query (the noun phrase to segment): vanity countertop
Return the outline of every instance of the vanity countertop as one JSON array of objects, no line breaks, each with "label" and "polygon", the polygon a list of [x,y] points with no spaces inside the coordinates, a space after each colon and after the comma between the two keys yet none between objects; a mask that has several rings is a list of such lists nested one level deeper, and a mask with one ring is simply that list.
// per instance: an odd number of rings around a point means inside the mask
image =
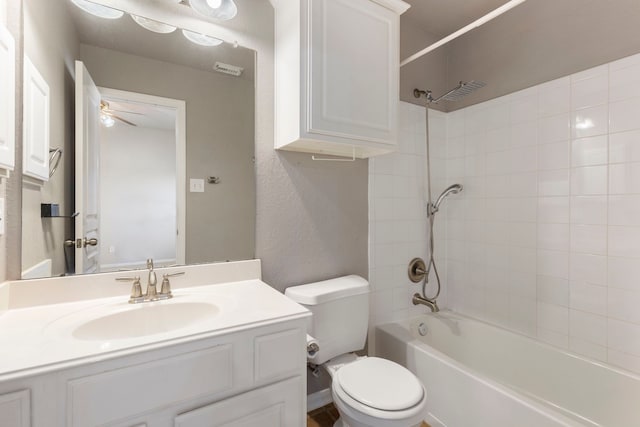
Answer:
[{"label": "vanity countertop", "polygon": [[[308,311],[259,279],[239,281],[174,289],[172,299],[138,304],[128,304],[128,295],[33,306],[6,310],[0,314],[0,368],[0,381],[38,374],[87,363],[234,332],[271,323],[279,320],[302,318],[310,316]],[[101,319],[115,313],[140,314],[133,311],[149,309],[164,311],[167,305],[186,304],[187,311],[191,311],[191,307],[214,307],[214,316],[204,315],[195,322],[182,322],[180,327],[173,329],[172,321],[181,322],[180,318],[165,314],[161,320],[167,322],[167,330],[158,331],[156,322],[148,322],[152,328],[152,332],[129,337],[127,322],[119,324],[125,336],[114,338],[78,337],[78,328],[96,319]],[[112,332],[107,328],[107,336]]]}]

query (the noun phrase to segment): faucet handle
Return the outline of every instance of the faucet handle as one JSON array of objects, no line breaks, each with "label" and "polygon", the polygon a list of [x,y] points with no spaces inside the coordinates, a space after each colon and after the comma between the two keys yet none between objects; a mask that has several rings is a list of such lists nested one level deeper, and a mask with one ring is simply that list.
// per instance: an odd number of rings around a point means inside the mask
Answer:
[{"label": "faucet handle", "polygon": [[128,303],[136,303],[141,302],[145,299],[142,294],[142,290],[139,275],[134,277],[130,277],[116,278],[116,281],[133,282],[132,285],[130,298]]},{"label": "faucet handle", "polygon": [[172,294],[171,289],[169,278],[185,274],[185,272],[177,272],[175,273],[171,273],[163,274],[163,278],[160,295],[164,296],[164,298],[172,298]]}]

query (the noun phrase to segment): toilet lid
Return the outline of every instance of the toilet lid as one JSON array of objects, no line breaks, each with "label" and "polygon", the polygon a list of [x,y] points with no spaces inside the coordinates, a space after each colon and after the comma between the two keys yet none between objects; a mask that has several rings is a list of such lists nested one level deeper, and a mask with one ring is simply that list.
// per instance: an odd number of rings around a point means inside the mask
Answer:
[{"label": "toilet lid", "polygon": [[346,365],[338,370],[334,379],[338,381],[341,388],[353,399],[372,408],[389,411],[406,409],[416,405],[423,399],[424,391],[420,381],[408,370],[402,366],[389,360],[373,357],[369,357]]}]

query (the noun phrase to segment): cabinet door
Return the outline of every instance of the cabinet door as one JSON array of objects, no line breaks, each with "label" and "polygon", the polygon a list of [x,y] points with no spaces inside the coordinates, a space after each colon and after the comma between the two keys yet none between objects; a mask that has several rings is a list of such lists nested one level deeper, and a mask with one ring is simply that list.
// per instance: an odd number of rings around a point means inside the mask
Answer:
[{"label": "cabinet door", "polygon": [[288,427],[305,425],[303,400],[306,399],[306,392],[303,388],[303,383],[300,377],[296,377],[272,385],[248,392],[232,398],[179,415],[175,420],[175,427]]},{"label": "cabinet door", "polygon": [[48,181],[49,177],[50,100],[50,92],[48,84],[26,55],[24,61],[24,115],[23,174],[44,181]]},{"label": "cabinet door", "polygon": [[311,16],[309,35],[309,64],[308,79],[310,87],[308,94],[309,116],[308,133],[346,138],[375,143],[395,144],[397,128],[397,112],[399,93],[398,83],[399,69],[399,18],[396,13],[370,0],[319,0],[310,2]]},{"label": "cabinet door", "polygon": [[14,39],[6,28],[0,24],[0,76],[3,76],[0,80],[0,167],[11,170],[14,168],[15,138],[15,48]]},{"label": "cabinet door", "polygon": [[0,424],[4,427],[27,427],[31,426],[30,415],[30,392],[27,390],[22,390],[17,392],[0,395]]}]

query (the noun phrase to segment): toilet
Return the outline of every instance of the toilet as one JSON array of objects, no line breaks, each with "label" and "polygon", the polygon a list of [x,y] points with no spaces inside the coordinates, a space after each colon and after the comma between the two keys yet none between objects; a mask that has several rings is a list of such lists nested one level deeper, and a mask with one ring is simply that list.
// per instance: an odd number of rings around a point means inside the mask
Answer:
[{"label": "toilet", "polygon": [[392,361],[375,357],[360,357],[351,352],[363,349],[366,341],[369,317],[369,283],[361,277],[353,275],[329,280],[286,288],[285,295],[310,310],[313,314],[309,332],[319,343],[319,350],[309,359],[311,363],[322,366],[332,377],[331,393],[340,417],[333,427],[407,427],[420,426],[426,415],[426,390],[418,378],[406,368]]}]

